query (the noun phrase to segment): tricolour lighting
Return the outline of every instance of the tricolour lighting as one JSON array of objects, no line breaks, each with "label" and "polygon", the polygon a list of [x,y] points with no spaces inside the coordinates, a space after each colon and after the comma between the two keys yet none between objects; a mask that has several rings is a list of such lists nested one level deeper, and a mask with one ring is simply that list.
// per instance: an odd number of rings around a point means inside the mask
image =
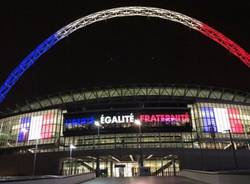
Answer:
[{"label": "tricolour lighting", "polygon": [[34,49],[29,55],[25,57],[17,67],[9,74],[7,78],[4,82],[0,87],[0,104],[5,99],[10,90],[24,73],[46,52],[58,42],[62,39],[68,36],[77,30],[93,23],[117,17],[136,16],[156,17],[180,23],[203,34],[221,45],[237,57],[246,65],[250,68],[250,54],[238,45],[228,38],[221,33],[207,25],[195,19],[180,13],[168,10],[158,8],[148,7],[143,7],[135,6],[133,7],[123,7],[106,10],[94,13],[90,15],[81,18],[72,22],[61,29],[49,37]]}]

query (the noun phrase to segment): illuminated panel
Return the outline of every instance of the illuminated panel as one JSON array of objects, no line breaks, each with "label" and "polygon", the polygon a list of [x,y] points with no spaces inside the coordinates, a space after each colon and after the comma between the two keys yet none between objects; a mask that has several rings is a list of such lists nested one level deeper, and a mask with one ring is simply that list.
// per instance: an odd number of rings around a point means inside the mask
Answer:
[{"label": "illuminated panel", "polygon": [[90,124],[94,124],[95,118],[94,117],[91,117],[87,118],[81,118],[80,123],[81,125]]},{"label": "illuminated panel", "polygon": [[80,122],[81,122],[80,118],[74,118],[72,122],[74,128],[80,127]]},{"label": "illuminated panel", "polygon": [[66,118],[65,120],[64,118],[64,124],[65,128],[69,129],[72,128],[71,123],[71,119]]},{"label": "illuminated panel", "polygon": [[29,136],[29,140],[31,140],[40,139],[41,137],[41,132],[42,124],[43,116],[35,116],[31,118],[30,132]]},{"label": "illuminated panel", "polygon": [[31,121],[31,117],[22,117],[20,120],[20,127],[18,137],[18,142],[20,142],[27,141],[29,136],[30,125]]},{"label": "illuminated panel", "polygon": [[68,129],[76,128],[85,127],[87,125],[94,125],[95,118],[92,116],[88,117],[84,117],[74,118],[65,118],[64,123],[65,128]]},{"label": "illuminated panel", "polygon": [[238,108],[229,108],[227,109],[228,111],[228,115],[231,128],[232,133],[244,133],[244,130],[243,125],[240,118],[240,112]]},{"label": "illuminated panel", "polygon": [[244,130],[248,135],[250,132],[250,110],[243,109],[245,110],[241,109],[240,108],[241,112],[240,110],[241,118],[242,122],[244,126]]},{"label": "illuminated panel", "polygon": [[143,123],[152,123],[157,122],[164,123],[168,125],[185,125],[186,123],[190,123],[190,115],[186,112],[187,113],[179,114],[145,114],[139,115],[139,120]]},{"label": "illuminated panel", "polygon": [[202,118],[203,122],[203,131],[206,132],[217,132],[217,129],[215,116],[214,111],[212,107],[201,107]]},{"label": "illuminated panel", "polygon": [[225,132],[225,130],[230,130],[230,124],[228,116],[228,113],[226,108],[214,108],[214,112],[217,126],[218,132],[222,132],[221,133]]},{"label": "illuminated panel", "polygon": [[54,115],[52,113],[48,113],[48,114],[43,115],[42,123],[41,132],[41,138],[44,139],[52,138],[53,136],[53,121]]}]

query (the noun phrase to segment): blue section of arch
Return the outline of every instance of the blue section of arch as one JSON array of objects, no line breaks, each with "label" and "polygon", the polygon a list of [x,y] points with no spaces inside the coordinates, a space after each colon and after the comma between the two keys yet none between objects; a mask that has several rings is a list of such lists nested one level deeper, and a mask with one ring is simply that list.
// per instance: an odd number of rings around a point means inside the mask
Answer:
[{"label": "blue section of arch", "polygon": [[38,58],[53,46],[60,40],[57,36],[57,34],[55,33],[49,37],[34,49],[28,56],[24,58],[21,62],[9,75],[0,88],[0,103],[2,103],[5,98],[10,90],[15,84],[25,71],[31,67],[38,59]]}]

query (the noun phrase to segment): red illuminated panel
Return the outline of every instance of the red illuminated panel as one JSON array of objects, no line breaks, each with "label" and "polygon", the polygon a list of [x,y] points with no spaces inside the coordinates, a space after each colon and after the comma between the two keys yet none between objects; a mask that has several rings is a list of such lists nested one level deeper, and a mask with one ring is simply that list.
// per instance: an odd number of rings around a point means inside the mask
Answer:
[{"label": "red illuminated panel", "polygon": [[231,129],[232,133],[244,133],[244,128],[241,120],[239,114],[240,116],[240,112],[239,109],[235,108],[229,108],[227,109],[228,111],[228,115]]},{"label": "red illuminated panel", "polygon": [[52,138],[52,134],[53,126],[54,125],[48,124],[42,126],[41,134],[41,138],[43,139]]},{"label": "red illuminated panel", "polygon": [[184,113],[182,114],[144,114],[139,116],[139,120],[143,123],[147,123],[162,122],[168,124],[175,124],[173,125],[179,124],[183,125],[190,122],[190,117],[188,113]]},{"label": "red illuminated panel", "polygon": [[43,114],[43,119],[41,133],[41,138],[44,139],[52,138],[53,136],[53,116],[54,118],[53,114],[49,113],[44,115]]},{"label": "red illuminated panel", "polygon": [[[43,124],[52,124],[53,122],[53,114],[52,113],[48,113],[48,114],[43,115],[43,121],[44,123]],[[45,123],[45,122],[46,122],[47,123]]]}]

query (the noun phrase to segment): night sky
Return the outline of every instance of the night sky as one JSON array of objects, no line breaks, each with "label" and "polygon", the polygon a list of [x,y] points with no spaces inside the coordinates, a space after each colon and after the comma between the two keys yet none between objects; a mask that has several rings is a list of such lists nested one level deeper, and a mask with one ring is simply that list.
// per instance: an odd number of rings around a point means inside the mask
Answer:
[{"label": "night sky", "polygon": [[[29,70],[24,75],[13,88],[0,108],[11,107],[15,104],[24,102],[29,99],[59,92],[89,87],[110,85],[115,86],[122,84],[147,83],[182,84],[194,84],[238,89],[250,92],[250,70],[237,58],[221,46],[198,32],[180,24],[155,18],[143,17],[125,17],[112,19],[94,24],[79,30],[63,40],[41,57],[35,65]],[[50,1],[18,1],[10,0],[5,3],[1,2],[0,11],[1,26],[0,33],[1,37],[0,66],[0,83],[2,84],[8,75],[20,61],[42,41],[65,25],[76,19],[97,11],[116,7],[136,5],[158,7],[176,11],[197,19],[209,25],[230,38],[250,53],[250,1],[242,0],[235,1],[217,0],[187,0],[135,1],[123,1],[93,0],[71,1],[54,0]]]}]

